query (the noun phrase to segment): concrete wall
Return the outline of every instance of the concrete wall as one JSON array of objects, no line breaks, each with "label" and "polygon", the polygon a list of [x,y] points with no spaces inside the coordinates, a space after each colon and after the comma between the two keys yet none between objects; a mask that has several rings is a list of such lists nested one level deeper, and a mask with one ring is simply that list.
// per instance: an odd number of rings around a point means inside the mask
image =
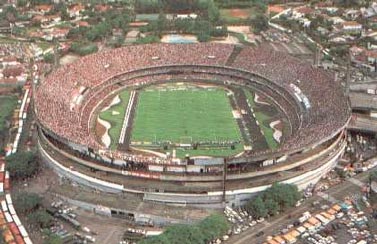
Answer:
[{"label": "concrete wall", "polygon": [[[144,201],[145,200],[168,204],[185,205],[189,205],[201,207],[219,208],[223,207],[222,200],[222,191],[217,191],[215,192],[208,192],[208,194],[186,194],[164,193],[144,193]],[[39,144],[39,148],[42,156],[45,160],[58,174],[78,183],[79,184],[105,192],[114,193],[120,193],[123,191],[130,191],[136,193],[143,193],[143,192],[124,188],[122,185],[116,184],[93,178],[65,167],[51,157]],[[306,172],[300,175],[284,181],[284,183],[296,184],[300,190],[304,189],[309,185],[315,183],[335,166],[338,160],[344,152],[346,146],[346,142],[342,142],[340,147],[333,155],[329,154],[329,161],[314,170]],[[226,204],[237,207],[244,204],[249,199],[270,186],[270,185],[269,185],[236,190],[226,192]]]}]

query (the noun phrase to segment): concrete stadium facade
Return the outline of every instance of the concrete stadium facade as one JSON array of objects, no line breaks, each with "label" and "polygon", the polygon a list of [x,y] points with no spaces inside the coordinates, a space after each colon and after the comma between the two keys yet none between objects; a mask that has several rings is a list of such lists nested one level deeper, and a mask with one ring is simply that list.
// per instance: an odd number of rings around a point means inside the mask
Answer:
[{"label": "concrete stadium facade", "polygon": [[[77,103],[72,105],[72,97],[65,97],[60,101],[58,96],[54,96],[52,84],[49,80],[59,80],[54,73],[38,86],[35,97],[35,115],[38,120],[39,150],[42,157],[59,175],[85,186],[109,193],[119,194],[123,192],[137,195],[145,201],[167,204],[211,208],[219,208],[225,205],[242,206],[246,201],[276,182],[295,184],[301,190],[315,183],[335,166],[346,149],[346,127],[350,119],[349,103],[342,92],[340,84],[333,84],[331,77],[321,71],[313,68],[294,59],[288,58],[290,62],[297,63],[297,67],[315,73],[319,83],[332,91],[320,92],[316,91],[315,83],[309,79],[305,81],[305,71],[291,79],[299,77],[301,81],[294,82],[289,79],[282,81],[283,77],[274,82],[273,75],[267,77],[260,74],[258,69],[270,65],[263,62],[255,68],[237,67],[237,57],[242,50],[228,48],[229,54],[220,67],[219,62],[213,60],[218,54],[206,56],[205,64],[193,64],[190,52],[182,54],[183,60],[181,64],[171,64],[172,60],[166,60],[167,65],[153,66],[143,66],[121,73],[92,87],[81,87],[82,94],[74,98]],[[288,139],[276,150],[260,152],[256,151],[246,152],[239,156],[198,159],[175,162],[165,158],[151,157],[132,152],[113,152],[99,145],[92,133],[93,122],[103,101],[126,87],[139,87],[155,83],[173,82],[180,81],[188,82],[193,81],[210,82],[229,86],[233,85],[249,87],[269,98],[289,122]],[[70,82],[62,83],[61,89],[71,89],[73,93],[78,93],[77,82],[69,78]],[[49,113],[58,113],[63,108],[68,109],[66,115],[56,117],[57,123],[49,117]],[[156,46],[157,51],[162,53],[173,46]],[[47,96],[51,96],[51,112],[43,99]],[[157,56],[152,56],[152,61],[164,62]],[[215,44],[214,50],[222,50],[220,44]],[[131,51],[133,47],[127,47],[119,52]],[[184,60],[186,56],[192,62],[185,64]],[[277,64],[271,64],[272,71]],[[71,88],[64,88],[71,83]],[[93,55],[89,60],[98,57]],[[249,48],[245,48],[247,56]],[[75,134],[82,137],[76,139]],[[198,61],[203,57],[197,56]],[[338,99],[333,99],[332,94]]]}]

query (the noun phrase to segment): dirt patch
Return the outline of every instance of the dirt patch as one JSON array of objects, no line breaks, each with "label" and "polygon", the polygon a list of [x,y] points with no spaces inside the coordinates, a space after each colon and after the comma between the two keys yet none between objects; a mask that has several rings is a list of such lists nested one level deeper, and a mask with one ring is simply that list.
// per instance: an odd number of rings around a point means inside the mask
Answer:
[{"label": "dirt patch", "polygon": [[71,63],[75,61],[80,58],[79,56],[71,54],[68,54],[60,58],[60,64],[63,65]]},{"label": "dirt patch", "polygon": [[282,131],[283,131],[283,124],[280,120],[278,124],[275,124],[274,128],[277,130]]},{"label": "dirt patch", "polygon": [[230,10],[229,11],[229,15],[232,17],[242,19],[247,19],[250,15],[249,11],[244,9],[232,9]]},{"label": "dirt patch", "polygon": [[258,102],[263,103],[270,105],[270,103],[268,99],[262,94],[257,94],[258,96]]},{"label": "dirt patch", "polygon": [[98,119],[96,122],[95,130],[95,134],[98,142],[102,142],[101,141],[100,137],[101,139],[102,137],[106,132],[106,129],[102,124],[98,122]]}]

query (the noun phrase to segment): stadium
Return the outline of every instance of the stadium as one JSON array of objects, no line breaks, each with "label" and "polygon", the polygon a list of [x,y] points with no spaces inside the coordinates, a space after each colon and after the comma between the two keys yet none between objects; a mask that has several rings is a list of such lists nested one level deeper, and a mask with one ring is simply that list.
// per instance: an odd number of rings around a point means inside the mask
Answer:
[{"label": "stadium", "polygon": [[152,44],[123,47],[87,56],[53,71],[37,85],[34,94],[34,110],[38,123],[39,150],[42,157],[59,175],[85,186],[106,192],[137,195],[141,200],[164,204],[185,205],[205,207],[240,206],[257,193],[264,190],[274,182],[296,183],[300,190],[314,184],[335,165],[344,152],[346,144],[346,127],[350,118],[349,104],[339,80],[332,74],[284,53],[277,52],[262,46],[257,48],[213,43],[196,44]]}]

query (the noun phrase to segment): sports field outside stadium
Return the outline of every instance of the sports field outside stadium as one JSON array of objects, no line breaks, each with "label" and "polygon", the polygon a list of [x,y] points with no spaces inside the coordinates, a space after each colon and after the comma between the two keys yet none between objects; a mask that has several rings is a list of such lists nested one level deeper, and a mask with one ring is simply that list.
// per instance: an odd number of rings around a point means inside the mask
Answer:
[{"label": "sports field outside stadium", "polygon": [[[149,89],[141,92],[138,103],[134,121],[131,139],[132,144],[137,144],[142,143],[146,145],[162,143],[168,141],[172,143],[194,143],[202,141],[212,141],[216,142],[229,141],[241,141],[241,134],[235,118],[233,117],[232,110],[227,93],[224,89],[211,87],[212,88],[186,87],[182,86],[177,89]],[[237,153],[244,149],[241,143],[237,145],[235,150],[229,149],[217,149],[213,148],[192,150],[177,149],[177,156],[183,156],[188,153],[191,156],[201,155],[214,156],[223,156]]]}]

